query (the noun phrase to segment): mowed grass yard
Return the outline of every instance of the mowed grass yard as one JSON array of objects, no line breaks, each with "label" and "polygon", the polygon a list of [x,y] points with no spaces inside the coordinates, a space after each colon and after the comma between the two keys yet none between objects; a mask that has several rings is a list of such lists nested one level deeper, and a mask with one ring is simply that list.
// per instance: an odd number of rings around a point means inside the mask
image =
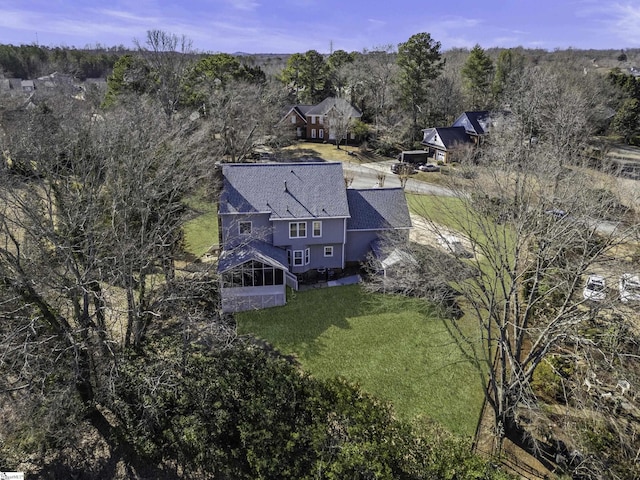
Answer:
[{"label": "mowed grass yard", "polygon": [[[435,309],[423,301],[392,295],[368,294],[358,285],[311,290],[306,292],[288,292],[288,304],[282,307],[237,314],[239,334],[252,334],[269,342],[284,354],[295,356],[305,371],[320,378],[343,377],[378,397],[391,402],[399,417],[408,420],[420,416],[432,417],[454,433],[470,437],[474,434],[483,400],[483,386],[478,374],[447,329],[448,319],[440,318]],[[198,259],[218,241],[216,204],[195,197],[186,202],[196,215],[184,227],[186,250]],[[408,195],[409,207],[417,213],[423,213],[425,207],[431,211],[433,198]],[[466,316],[460,321],[463,330],[473,337],[475,321]],[[451,199],[448,207],[456,209],[458,200]],[[441,218],[443,224],[450,223]]]},{"label": "mowed grass yard", "polygon": [[193,197],[188,199],[186,203],[189,208],[193,210],[194,214],[193,218],[184,224],[183,228],[185,247],[185,251],[193,255],[197,258],[202,257],[213,245],[217,245],[218,241],[218,232],[217,203]]},{"label": "mowed grass yard", "polygon": [[[295,356],[304,370],[319,378],[343,377],[382,399],[390,401],[399,417],[408,420],[421,416],[433,418],[455,433],[470,437],[474,434],[483,400],[483,387],[476,370],[467,359],[447,329],[448,319],[439,318],[436,310],[423,301],[394,295],[369,294],[357,285],[312,290],[304,292],[290,292],[287,306],[237,314],[239,334],[252,334],[269,342],[282,353]],[[469,332],[473,331],[473,324],[462,325]]]}]

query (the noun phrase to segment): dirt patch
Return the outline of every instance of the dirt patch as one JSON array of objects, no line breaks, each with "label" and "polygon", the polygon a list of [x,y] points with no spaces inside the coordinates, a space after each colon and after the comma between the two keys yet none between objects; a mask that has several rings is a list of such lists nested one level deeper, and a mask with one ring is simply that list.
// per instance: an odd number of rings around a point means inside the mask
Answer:
[{"label": "dirt patch", "polygon": [[430,246],[438,248],[448,253],[452,253],[446,248],[446,244],[442,239],[449,239],[453,237],[460,242],[467,252],[473,252],[472,245],[468,238],[458,232],[443,225],[437,224],[429,221],[419,215],[411,214],[412,228],[410,232],[410,240],[416,243]]}]

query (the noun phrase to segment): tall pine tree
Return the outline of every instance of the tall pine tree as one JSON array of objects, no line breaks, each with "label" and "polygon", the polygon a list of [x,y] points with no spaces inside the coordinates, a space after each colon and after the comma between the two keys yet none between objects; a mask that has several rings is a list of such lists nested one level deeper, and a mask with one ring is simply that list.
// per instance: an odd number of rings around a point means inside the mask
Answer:
[{"label": "tall pine tree", "polygon": [[491,86],[494,68],[492,60],[480,46],[476,44],[471,51],[469,56],[463,67],[462,72],[465,89],[468,95],[471,108],[475,110],[482,110],[490,107],[491,90]]}]

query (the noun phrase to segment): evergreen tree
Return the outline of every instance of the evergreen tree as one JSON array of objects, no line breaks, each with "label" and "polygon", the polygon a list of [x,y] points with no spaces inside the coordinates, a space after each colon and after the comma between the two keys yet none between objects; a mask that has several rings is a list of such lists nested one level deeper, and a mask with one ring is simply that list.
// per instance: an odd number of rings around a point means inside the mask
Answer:
[{"label": "evergreen tree", "polygon": [[323,56],[315,50],[310,50],[303,54],[295,54],[288,58],[287,65],[281,75],[281,80],[293,89],[297,103],[306,103],[313,104],[318,103],[324,99],[327,94],[328,80],[328,67]]},{"label": "evergreen tree", "polygon": [[464,85],[469,97],[471,107],[475,110],[481,110],[487,108],[489,105],[492,78],[494,69],[492,60],[480,46],[476,44],[471,51],[469,56],[462,69],[462,75],[464,79]]},{"label": "evergreen tree", "polygon": [[623,72],[618,68],[614,68],[608,75],[609,81],[618,88],[621,94],[621,100],[611,126],[613,132],[622,136],[627,144],[632,143],[634,137],[640,133],[640,79]]},{"label": "evergreen tree", "polygon": [[412,138],[417,140],[420,129],[424,127],[419,122],[428,123],[428,110],[422,107],[428,104],[430,86],[432,81],[439,76],[444,65],[440,50],[442,44],[433,40],[429,33],[419,33],[410,37],[408,41],[398,45],[397,63],[400,70],[399,80],[400,94],[403,103],[410,108],[412,116]]},{"label": "evergreen tree", "polygon": [[494,101],[499,104],[503,97],[512,91],[523,71],[524,67],[524,57],[521,53],[511,49],[501,50],[496,63],[495,74],[493,79],[492,90]]}]

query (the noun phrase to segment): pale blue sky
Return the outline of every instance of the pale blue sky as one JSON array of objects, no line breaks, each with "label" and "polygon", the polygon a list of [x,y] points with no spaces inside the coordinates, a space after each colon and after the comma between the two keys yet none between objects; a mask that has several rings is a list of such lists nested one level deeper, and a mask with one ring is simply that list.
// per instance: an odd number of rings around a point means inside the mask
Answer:
[{"label": "pale blue sky", "polygon": [[178,3],[165,0],[0,0],[0,43],[79,47],[93,45],[133,47],[133,39],[144,40],[147,30],[156,29],[188,37],[196,50],[205,52],[294,53],[314,49],[327,54],[330,48],[357,51],[403,42],[415,33],[428,32],[445,50],[456,47],[471,47],[477,43],[485,48],[519,46],[552,50],[557,48],[602,49],[640,48],[640,0],[584,0],[425,0],[184,0]]}]

